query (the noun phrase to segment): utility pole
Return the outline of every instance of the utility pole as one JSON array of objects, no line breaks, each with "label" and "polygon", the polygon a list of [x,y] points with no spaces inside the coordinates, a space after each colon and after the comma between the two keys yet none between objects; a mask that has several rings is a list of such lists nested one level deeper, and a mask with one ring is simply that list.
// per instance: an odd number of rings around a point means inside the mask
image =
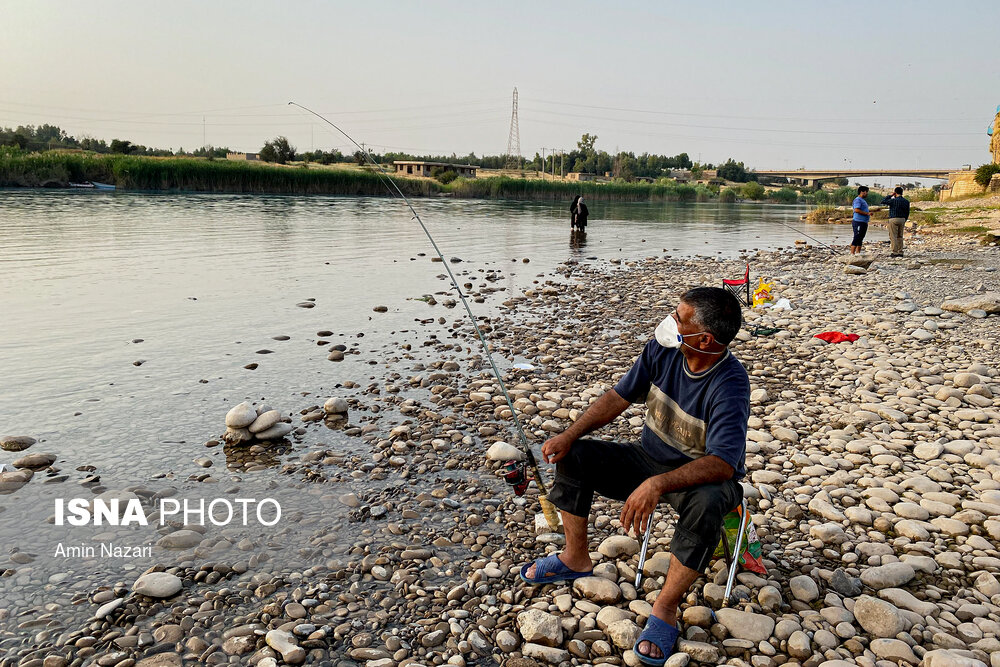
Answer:
[{"label": "utility pole", "polygon": [[203,117],[203,149],[207,147],[206,130],[206,120],[204,115]]},{"label": "utility pole", "polygon": [[542,161],[541,170],[543,177],[544,177],[546,170],[545,154],[546,148],[542,147]]},{"label": "utility pole", "polygon": [[560,174],[560,177],[563,178],[565,177],[564,171],[565,153],[561,152]]}]

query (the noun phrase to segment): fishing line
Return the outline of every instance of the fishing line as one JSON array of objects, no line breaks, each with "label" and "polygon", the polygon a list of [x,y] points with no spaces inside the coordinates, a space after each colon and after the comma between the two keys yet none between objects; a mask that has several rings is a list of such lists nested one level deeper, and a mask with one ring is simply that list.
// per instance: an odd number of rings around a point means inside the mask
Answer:
[{"label": "fishing line", "polygon": [[800,234],[809,238],[830,250],[833,254],[837,254],[837,251],[831,246],[808,234],[803,231],[788,224],[780,221],[775,220],[771,222],[776,222]]},{"label": "fishing line", "polygon": [[332,127],[358,148],[365,158],[376,170],[376,174],[392,195],[402,200],[412,214],[412,220],[416,220],[419,224],[445,268],[453,286],[461,301],[477,334],[493,373],[497,380],[511,413],[522,447],[533,473],[534,479],[539,489],[539,500],[547,522],[554,531],[558,525],[558,517],[552,504],[547,497],[547,490],[538,465],[500,372],[496,365],[489,345],[457,280],[444,256],[430,232],[409,200],[384,168],[374,160],[366,150],[340,127],[318,113],[291,100],[288,104],[295,106],[315,116]]}]

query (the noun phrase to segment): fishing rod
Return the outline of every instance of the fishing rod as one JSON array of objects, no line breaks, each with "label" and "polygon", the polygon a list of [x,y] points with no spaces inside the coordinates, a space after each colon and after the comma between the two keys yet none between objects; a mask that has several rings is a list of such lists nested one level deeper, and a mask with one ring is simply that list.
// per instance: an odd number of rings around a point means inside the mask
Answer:
[{"label": "fishing rod", "polygon": [[833,254],[837,254],[836,250],[831,246],[821,241],[799,229],[792,226],[786,223],[776,220],[772,222],[776,222],[800,234],[809,238],[830,250]]},{"label": "fishing rod", "polygon": [[[539,490],[539,499],[545,518],[551,529],[556,530],[560,523],[555,508],[546,496],[548,492],[538,465],[500,372],[496,365],[489,345],[457,280],[444,256],[430,232],[409,200],[384,168],[374,160],[366,150],[347,133],[334,123],[318,113],[294,101],[287,103],[315,116],[332,127],[358,148],[368,162],[377,170],[377,174],[392,196],[397,197],[404,202],[412,215],[412,220],[416,220],[419,224],[445,268],[453,286],[461,301],[478,336],[492,371],[498,382],[511,413],[527,461]],[[520,495],[527,484],[525,479],[524,486],[516,486],[514,490],[520,489]],[[519,476],[519,468],[511,471],[515,478]],[[508,480],[513,479],[508,472]]]}]

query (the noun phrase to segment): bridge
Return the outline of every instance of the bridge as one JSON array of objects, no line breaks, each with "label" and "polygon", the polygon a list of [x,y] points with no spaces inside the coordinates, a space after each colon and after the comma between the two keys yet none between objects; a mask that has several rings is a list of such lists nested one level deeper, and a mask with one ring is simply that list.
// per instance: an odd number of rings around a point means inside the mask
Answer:
[{"label": "bridge", "polygon": [[809,186],[818,187],[821,183],[842,178],[882,176],[892,176],[908,178],[930,178],[947,180],[949,174],[959,169],[876,169],[814,170],[800,169],[798,170],[756,170],[756,175],[765,179],[785,179],[789,182],[803,184]]}]

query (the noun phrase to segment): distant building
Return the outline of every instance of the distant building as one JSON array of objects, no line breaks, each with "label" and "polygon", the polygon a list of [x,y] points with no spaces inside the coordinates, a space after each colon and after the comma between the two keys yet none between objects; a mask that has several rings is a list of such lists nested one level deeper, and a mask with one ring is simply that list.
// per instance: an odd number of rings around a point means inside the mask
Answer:
[{"label": "distant building", "polygon": [[567,180],[581,182],[595,181],[598,177],[597,174],[582,172],[569,172],[566,176]]},{"label": "distant building", "polygon": [[439,162],[417,161],[411,161],[400,160],[394,161],[395,171],[398,175],[432,177],[434,169],[449,170],[456,172],[459,176],[469,178],[476,178],[479,166],[463,164],[455,164]]},{"label": "distant building", "polygon": [[259,161],[259,153],[234,152],[230,152],[226,154],[227,160],[242,161]]},{"label": "distant building", "polygon": [[1000,105],[998,105],[996,115],[994,119],[993,124],[988,130],[988,134],[990,137],[990,147],[993,163],[1000,163]]}]

